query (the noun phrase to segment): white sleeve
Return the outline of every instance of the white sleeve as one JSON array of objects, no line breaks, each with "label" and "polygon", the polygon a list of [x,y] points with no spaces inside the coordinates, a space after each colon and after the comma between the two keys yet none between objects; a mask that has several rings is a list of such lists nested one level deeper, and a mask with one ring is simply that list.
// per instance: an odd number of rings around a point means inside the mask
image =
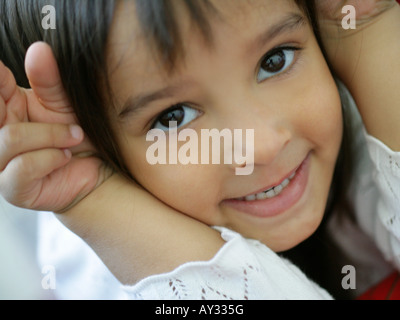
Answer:
[{"label": "white sleeve", "polygon": [[394,152],[380,141],[373,137],[365,133],[370,156],[374,166],[373,178],[377,185],[379,192],[376,205],[377,210],[373,225],[369,227],[369,232],[374,237],[375,241],[387,260],[393,263],[396,268],[400,271],[400,152]]},{"label": "white sleeve", "polygon": [[161,300],[170,300],[174,299],[191,300],[252,300],[271,299],[310,300],[333,299],[329,294],[307,278],[300,270],[287,260],[282,258],[258,241],[246,239],[239,234],[224,228],[216,228],[221,232],[221,236],[226,242],[213,259],[206,262],[192,262],[182,265],[170,273],[152,276],[141,281],[136,285],[123,287],[130,299]]}]

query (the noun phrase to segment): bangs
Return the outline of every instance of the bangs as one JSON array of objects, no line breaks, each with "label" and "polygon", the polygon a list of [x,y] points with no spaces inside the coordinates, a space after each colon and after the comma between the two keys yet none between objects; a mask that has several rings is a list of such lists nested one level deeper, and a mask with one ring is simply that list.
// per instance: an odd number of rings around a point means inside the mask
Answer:
[{"label": "bangs", "polygon": [[[211,27],[209,22],[210,17],[217,18],[221,18],[217,10],[210,0],[145,0],[136,0],[137,18],[147,40],[149,45],[154,51],[157,56],[170,72],[173,69],[178,58],[184,57],[183,43],[181,37],[179,22],[176,13],[176,8],[181,5],[186,9],[192,23],[200,32],[207,44],[212,45],[213,40]],[[319,40],[318,24],[315,15],[314,1],[300,0],[294,0],[297,6],[303,11],[313,28],[317,36],[317,40]]]},{"label": "bangs", "polygon": [[148,41],[148,45],[154,48],[163,63],[170,69],[174,67],[176,60],[184,55],[182,41],[177,17],[176,16],[176,6],[183,5],[187,11],[193,24],[201,33],[207,43],[212,43],[212,34],[209,22],[209,15],[215,16],[218,12],[209,0],[177,0],[173,1],[169,0],[136,0],[137,17],[141,27]]}]

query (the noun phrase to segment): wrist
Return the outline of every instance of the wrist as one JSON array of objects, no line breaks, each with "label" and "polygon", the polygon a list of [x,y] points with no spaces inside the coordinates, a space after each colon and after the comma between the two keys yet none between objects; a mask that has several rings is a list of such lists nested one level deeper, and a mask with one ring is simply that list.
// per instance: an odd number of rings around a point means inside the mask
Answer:
[{"label": "wrist", "polygon": [[400,69],[400,44],[399,40],[400,34],[400,6],[396,6],[382,14],[376,22],[354,36],[341,39],[337,44],[327,43],[332,46],[328,52],[332,67],[337,75],[344,83],[350,91],[355,101],[368,133],[382,142],[394,151],[400,151],[399,134],[400,109],[398,107],[400,99],[400,93],[398,89],[399,73],[395,71]]},{"label": "wrist", "polygon": [[172,271],[180,265],[190,261],[206,261],[212,258],[224,243],[218,232],[207,226],[172,209],[157,199],[137,184],[118,174],[114,174],[72,209],[59,216],[60,220],[71,230],[83,239],[98,255],[114,275],[124,284],[132,284],[148,276]]},{"label": "wrist", "polygon": [[398,36],[397,26],[390,22],[400,9],[399,5],[395,2],[390,1],[390,7],[387,2],[385,9],[381,8],[373,18],[361,19],[357,24],[356,29],[352,29],[346,30],[336,22],[328,20],[322,20],[320,24],[322,42],[329,62],[333,70],[345,83],[353,79],[355,72],[364,66],[359,66],[361,55],[370,55],[381,50],[382,46],[386,48],[390,42]]},{"label": "wrist", "polygon": [[65,207],[54,211],[57,214],[65,214],[73,210],[75,206],[81,202],[87,197],[94,192],[104,183],[116,173],[111,167],[107,165],[102,161],[98,160],[98,168],[96,173],[97,177],[97,182],[86,188],[85,187],[72,202]]}]

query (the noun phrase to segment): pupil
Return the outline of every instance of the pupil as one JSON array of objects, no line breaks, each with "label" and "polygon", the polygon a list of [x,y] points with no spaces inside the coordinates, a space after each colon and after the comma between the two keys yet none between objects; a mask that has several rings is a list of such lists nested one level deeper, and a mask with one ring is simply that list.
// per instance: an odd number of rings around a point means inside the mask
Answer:
[{"label": "pupil", "polygon": [[182,107],[178,107],[180,108],[177,108],[168,112],[161,116],[160,120],[159,120],[162,125],[166,127],[170,127],[170,122],[172,121],[176,121],[178,126],[181,124],[184,119],[184,111]]},{"label": "pupil", "polygon": [[277,52],[268,58],[263,62],[261,67],[265,70],[269,72],[274,73],[279,72],[285,66],[286,60],[284,53],[281,51]]}]

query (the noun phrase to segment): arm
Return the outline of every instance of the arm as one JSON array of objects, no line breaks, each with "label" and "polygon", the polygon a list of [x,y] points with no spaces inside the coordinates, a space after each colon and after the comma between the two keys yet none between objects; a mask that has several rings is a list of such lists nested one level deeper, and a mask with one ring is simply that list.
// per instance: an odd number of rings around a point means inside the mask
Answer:
[{"label": "arm", "polygon": [[[373,238],[383,254],[390,261],[400,270],[399,213],[400,167],[396,164],[400,163],[400,93],[399,89],[400,77],[400,7],[394,0],[383,0],[373,1],[366,0],[355,4],[378,4],[375,8],[358,8],[360,12],[365,13],[364,18],[357,26],[356,30],[344,30],[336,24],[326,20],[322,22],[325,47],[334,70],[350,90],[354,98],[368,132],[367,143],[370,159],[372,159],[371,167],[362,168],[361,174],[371,173],[371,182],[368,195],[369,199],[365,199],[361,196],[355,197],[355,205],[357,220],[362,229]],[[356,156],[368,157],[368,154]],[[372,199],[371,205],[365,205]]]},{"label": "arm", "polygon": [[[214,230],[169,208],[138,186],[111,172],[100,160],[87,154],[95,152],[89,141],[84,139],[83,132],[78,127],[72,110],[62,88],[57,66],[50,48],[42,42],[30,48],[27,54],[26,67],[32,90],[28,90],[18,87],[11,72],[0,62],[0,195],[14,205],[28,209],[61,212],[58,216],[61,221],[90,245],[121,282],[131,284],[149,275],[170,271],[185,262],[211,259],[223,244],[220,234]],[[71,130],[73,124],[75,135]]]},{"label": "arm", "polygon": [[76,205],[68,211],[57,216],[65,225],[76,233],[90,245],[115,276],[124,284],[133,284],[150,275],[163,273],[171,271],[184,263],[192,261],[208,261],[217,253],[224,243],[219,233],[207,226],[170,208],[140,187],[120,176],[115,174]]},{"label": "arm", "polygon": [[400,92],[399,87],[400,79],[400,7],[395,1],[382,1],[389,9],[364,24],[358,24],[356,31],[346,30],[338,30],[339,26],[322,22],[322,30],[325,35],[324,42],[329,58],[334,70],[349,89],[355,100],[368,132],[381,141],[394,151],[400,151]]}]

